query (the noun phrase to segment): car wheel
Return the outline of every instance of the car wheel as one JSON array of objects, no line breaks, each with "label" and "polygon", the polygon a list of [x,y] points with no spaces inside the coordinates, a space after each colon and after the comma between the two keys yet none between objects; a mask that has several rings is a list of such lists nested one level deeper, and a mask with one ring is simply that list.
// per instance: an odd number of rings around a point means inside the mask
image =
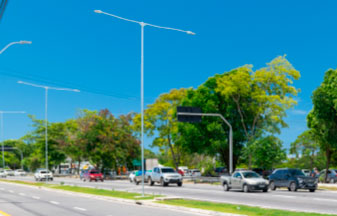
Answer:
[{"label": "car wheel", "polygon": [[229,187],[227,183],[225,183],[227,182],[223,183],[223,187],[224,191],[229,191]]},{"label": "car wheel", "polygon": [[177,184],[179,188],[180,187],[182,186],[182,182],[178,182]]},{"label": "car wheel", "polygon": [[309,189],[310,192],[315,192],[315,189]]},{"label": "car wheel", "polygon": [[164,181],[164,187],[166,187],[170,184],[169,183],[165,183]]},{"label": "car wheel", "polygon": [[263,188],[263,192],[268,192],[268,188],[264,189]]},{"label": "car wheel", "polygon": [[272,180],[270,183],[270,189],[272,190],[276,190],[276,187],[274,182]]},{"label": "car wheel", "polygon": [[131,184],[133,182],[131,178],[129,179],[130,181]]},{"label": "car wheel", "polygon": [[87,181],[85,180],[87,179],[83,178],[83,182]]},{"label": "car wheel", "polygon": [[134,181],[136,185],[139,185],[140,182],[136,180]]},{"label": "car wheel", "polygon": [[154,181],[153,183],[151,176],[150,178],[149,176],[148,181],[149,186],[153,186],[154,185]]},{"label": "car wheel", "polygon": [[290,191],[295,192],[297,191],[296,183],[294,182],[291,183],[289,189],[290,187]]},{"label": "car wheel", "polygon": [[165,183],[162,177],[160,180],[160,185],[164,187],[165,185]]},{"label": "car wheel", "polygon": [[248,193],[249,192],[249,188],[247,184],[246,183],[243,187],[243,192]]}]

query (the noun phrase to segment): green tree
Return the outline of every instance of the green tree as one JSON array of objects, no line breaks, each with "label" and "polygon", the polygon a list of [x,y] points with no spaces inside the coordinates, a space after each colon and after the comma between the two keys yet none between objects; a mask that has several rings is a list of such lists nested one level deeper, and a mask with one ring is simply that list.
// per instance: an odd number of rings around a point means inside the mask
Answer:
[{"label": "green tree", "polygon": [[249,149],[251,152],[252,150],[251,155],[255,155],[254,156],[252,160],[252,164],[258,167],[265,169],[265,170],[275,168],[275,166],[279,164],[287,158],[286,155],[286,150],[283,148],[281,140],[275,136],[269,135],[270,136],[260,137],[254,141],[251,145]]},{"label": "green tree", "polygon": [[[308,114],[307,118],[308,122],[308,127],[311,128],[319,144],[321,150],[325,152],[326,158],[326,168],[328,171],[330,164],[332,155],[336,153],[337,147],[337,71],[330,68],[325,74],[324,79],[321,85],[313,92],[312,99],[313,103],[313,107],[312,111]],[[327,175],[324,180],[327,181]]]},{"label": "green tree", "polygon": [[85,149],[87,153],[87,156],[94,165],[103,171],[106,168],[117,168],[118,165],[127,165],[128,167],[132,167],[132,160],[138,156],[140,151],[139,142],[132,134],[131,125],[130,126],[131,118],[130,114],[126,116],[122,115],[116,118],[107,110],[102,110],[99,112],[85,110],[81,112],[80,116],[77,120],[78,128],[78,134],[77,138],[85,145]]},{"label": "green tree", "polygon": [[[180,105],[182,100],[186,95],[186,89],[174,89],[167,93],[160,95],[158,99],[152,104],[148,105],[144,115],[145,125],[145,131],[148,136],[156,136],[154,140],[152,145],[158,147],[162,153],[166,152],[167,148],[170,152],[171,157],[172,155],[173,164],[177,169],[180,162],[181,156],[180,154],[181,150],[175,141],[177,140],[178,124],[175,114],[176,112],[176,107]],[[133,122],[135,130],[139,132],[141,125],[141,118],[140,114],[135,115]]]},{"label": "green tree", "polygon": [[[265,132],[274,133],[280,133],[280,127],[286,127],[287,125],[283,118],[286,116],[286,110],[297,104],[293,97],[297,95],[298,91],[292,84],[294,79],[295,80],[299,79],[300,75],[299,71],[295,70],[293,67],[284,56],[280,56],[271,61],[266,67],[253,71],[251,65],[247,65],[236,69],[230,72],[225,74],[217,80],[217,86],[216,91],[226,98],[230,98],[235,104],[237,109],[236,111],[239,115],[242,126],[247,142],[249,148],[250,143],[259,136],[261,130]],[[251,167],[251,153],[249,156],[249,167]]]},{"label": "green tree", "polygon": [[[35,169],[41,166],[45,167],[44,166],[45,162],[45,121],[36,119],[33,115],[29,117],[32,119],[33,125],[32,125],[35,129],[27,134],[22,138],[24,142],[28,145],[33,145],[34,150],[31,155],[30,162],[33,166],[29,168]],[[66,156],[60,148],[59,144],[59,140],[63,139],[65,132],[65,125],[61,122],[57,123],[48,123],[48,166],[51,167],[56,166],[63,162],[66,158]]]},{"label": "green tree", "polygon": [[295,155],[297,160],[299,160],[299,158],[303,158],[303,159],[306,163],[304,168],[308,168],[311,170],[313,169],[315,165],[315,161],[317,161],[318,157],[317,157],[319,150],[319,145],[317,141],[315,139],[314,132],[311,130],[306,130],[300,135],[299,135],[295,141],[291,143],[290,152],[290,153]]},{"label": "green tree", "polygon": [[[292,98],[297,95],[298,91],[292,84],[294,80],[299,79],[300,73],[294,69],[283,55],[274,59],[263,68],[253,71],[250,64],[210,78],[195,90],[192,89],[188,90],[186,99],[184,100],[183,105],[187,105],[201,107],[204,113],[220,113],[232,124],[234,135],[233,134],[234,156],[234,167],[242,153],[242,149],[245,144],[247,149],[262,133],[280,133],[280,128],[288,126],[283,119],[286,115],[286,110],[294,106],[297,102]],[[228,127],[220,120],[213,117],[203,117],[203,121],[198,124],[191,124],[185,123],[179,127],[179,131],[182,135],[181,141],[186,148],[192,152],[203,153],[213,156],[220,154],[222,161],[228,165]],[[251,166],[252,160],[252,151],[249,151],[249,166]]]}]

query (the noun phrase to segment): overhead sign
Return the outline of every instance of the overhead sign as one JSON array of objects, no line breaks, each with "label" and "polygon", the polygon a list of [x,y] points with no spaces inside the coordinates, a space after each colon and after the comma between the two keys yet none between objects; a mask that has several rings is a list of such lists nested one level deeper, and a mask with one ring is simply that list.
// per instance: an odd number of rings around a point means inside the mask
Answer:
[{"label": "overhead sign", "polygon": [[194,115],[192,114],[202,113],[201,108],[197,107],[177,106],[177,113],[178,121],[181,122],[185,122],[196,123],[201,122],[201,115]]}]

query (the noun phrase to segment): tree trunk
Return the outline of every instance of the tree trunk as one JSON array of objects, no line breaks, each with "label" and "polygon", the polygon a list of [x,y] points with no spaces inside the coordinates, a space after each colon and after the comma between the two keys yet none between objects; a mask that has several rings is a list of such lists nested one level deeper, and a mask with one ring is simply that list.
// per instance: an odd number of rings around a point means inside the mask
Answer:
[{"label": "tree trunk", "polygon": [[81,158],[78,158],[78,164],[77,173],[79,176],[80,172]]},{"label": "tree trunk", "polygon": [[330,164],[331,157],[331,153],[329,147],[326,151],[326,155],[327,161],[326,166],[326,170],[324,182],[327,183],[328,172]]}]

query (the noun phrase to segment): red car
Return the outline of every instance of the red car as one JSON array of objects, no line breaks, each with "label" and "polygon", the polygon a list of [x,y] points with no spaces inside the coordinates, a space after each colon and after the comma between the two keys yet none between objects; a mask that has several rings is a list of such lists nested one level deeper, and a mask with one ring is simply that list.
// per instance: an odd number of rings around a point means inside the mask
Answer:
[{"label": "red car", "polygon": [[184,171],[180,169],[178,169],[178,173],[182,176],[184,176]]},{"label": "red car", "polygon": [[104,181],[103,178],[102,172],[101,174],[98,170],[90,170],[90,171],[83,174],[83,181],[86,181],[87,180],[91,182],[91,181],[95,181],[97,182],[99,180],[103,182]]}]

